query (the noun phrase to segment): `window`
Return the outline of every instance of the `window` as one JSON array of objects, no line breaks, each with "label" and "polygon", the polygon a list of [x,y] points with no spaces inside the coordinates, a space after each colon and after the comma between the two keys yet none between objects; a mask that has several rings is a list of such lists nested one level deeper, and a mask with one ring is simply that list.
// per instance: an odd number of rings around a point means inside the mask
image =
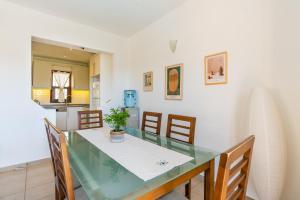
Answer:
[{"label": "window", "polygon": [[53,103],[61,103],[66,102],[70,103],[71,101],[71,72],[62,71],[52,70],[51,89],[51,93],[50,102]]}]

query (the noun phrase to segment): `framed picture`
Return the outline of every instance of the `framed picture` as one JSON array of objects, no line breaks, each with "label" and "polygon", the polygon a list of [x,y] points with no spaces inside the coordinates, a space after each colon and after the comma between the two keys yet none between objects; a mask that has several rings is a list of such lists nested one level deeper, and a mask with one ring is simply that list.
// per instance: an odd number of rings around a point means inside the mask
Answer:
[{"label": "framed picture", "polygon": [[153,72],[147,72],[143,74],[143,90],[146,91],[152,91],[153,89]]},{"label": "framed picture", "polygon": [[211,55],[205,57],[205,85],[211,85],[222,84],[226,84],[227,82],[228,71],[227,60],[227,52],[223,52],[219,53]]},{"label": "framed picture", "polygon": [[175,64],[177,65],[167,66],[165,69],[165,97],[166,99],[175,100],[181,100],[183,96],[183,64]]}]

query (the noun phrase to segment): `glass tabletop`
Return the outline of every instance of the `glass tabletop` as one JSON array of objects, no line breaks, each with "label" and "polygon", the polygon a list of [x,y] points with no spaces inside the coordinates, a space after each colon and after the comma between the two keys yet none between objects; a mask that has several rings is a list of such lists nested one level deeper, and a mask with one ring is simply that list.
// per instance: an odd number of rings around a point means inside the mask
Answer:
[{"label": "glass tabletop", "polygon": [[194,159],[180,166],[176,167],[171,170],[148,181],[144,181],[129,171],[117,162],[81,136],[75,131],[70,131],[65,133],[67,140],[71,167],[74,174],[91,200],[108,199],[134,199],[174,179],[187,172],[192,170],[213,159],[219,155],[219,153],[182,142],[162,136],[158,136],[152,133],[141,131],[142,130],[127,128],[126,133],[144,140],[175,151],[190,156]]}]

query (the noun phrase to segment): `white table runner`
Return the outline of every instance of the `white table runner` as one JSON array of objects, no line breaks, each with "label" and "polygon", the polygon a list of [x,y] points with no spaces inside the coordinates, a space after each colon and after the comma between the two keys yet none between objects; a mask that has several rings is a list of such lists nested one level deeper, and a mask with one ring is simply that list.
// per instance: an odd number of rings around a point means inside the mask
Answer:
[{"label": "white table runner", "polygon": [[[111,143],[109,135],[110,129],[106,128],[99,128],[97,129],[93,129],[81,130],[77,131],[79,134],[102,151],[108,155],[128,170],[140,178],[145,181],[152,179],[172,169],[177,166],[181,165],[193,159],[193,158],[185,155],[151,143],[125,133],[125,141],[121,143]],[[168,163],[162,166],[161,161],[165,161]]]}]

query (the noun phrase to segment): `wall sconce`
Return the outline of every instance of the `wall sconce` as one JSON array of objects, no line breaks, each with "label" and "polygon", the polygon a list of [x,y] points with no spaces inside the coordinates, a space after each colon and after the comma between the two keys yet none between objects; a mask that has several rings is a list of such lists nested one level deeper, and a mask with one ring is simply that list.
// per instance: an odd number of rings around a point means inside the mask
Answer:
[{"label": "wall sconce", "polygon": [[170,50],[174,53],[176,51],[177,45],[177,40],[170,40],[169,42],[169,46]]}]

